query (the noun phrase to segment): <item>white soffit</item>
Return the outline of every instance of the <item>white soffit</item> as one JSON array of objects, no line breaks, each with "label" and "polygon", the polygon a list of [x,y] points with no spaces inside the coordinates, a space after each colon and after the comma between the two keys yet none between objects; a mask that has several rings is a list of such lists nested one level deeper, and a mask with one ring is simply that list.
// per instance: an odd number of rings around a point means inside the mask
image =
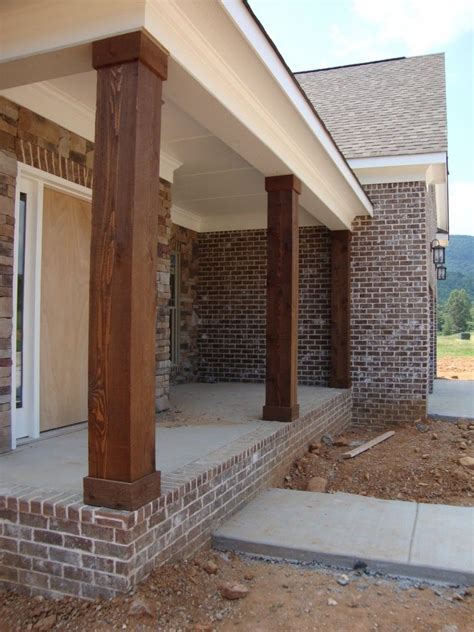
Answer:
[{"label": "white soffit", "polygon": [[219,1],[195,0],[122,0],[67,2],[60,0],[18,0],[0,8],[2,23],[0,61],[4,61],[0,75],[0,88],[51,79],[90,70],[90,41],[145,27],[170,53],[170,77],[166,85],[173,101],[266,177],[294,172],[304,183],[300,202],[311,214],[331,229],[350,228],[354,216],[372,214],[371,204],[332,140],[292,81],[286,69],[240,0]]},{"label": "white soffit", "polygon": [[365,185],[374,184],[421,181],[426,183],[426,187],[434,186],[437,221],[437,228],[449,232],[449,215],[447,183],[448,179],[447,164],[447,152],[421,154],[377,157],[350,159],[349,163],[357,175],[361,183]]}]

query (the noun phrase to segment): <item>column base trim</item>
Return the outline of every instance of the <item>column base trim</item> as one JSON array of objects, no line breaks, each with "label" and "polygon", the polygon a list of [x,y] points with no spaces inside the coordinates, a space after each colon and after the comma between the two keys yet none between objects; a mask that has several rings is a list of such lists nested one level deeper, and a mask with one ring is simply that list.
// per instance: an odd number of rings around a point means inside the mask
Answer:
[{"label": "column base trim", "polygon": [[274,421],[289,422],[296,420],[299,416],[300,411],[299,404],[295,404],[291,406],[285,406],[265,405],[263,408],[263,414],[262,416],[264,420]]},{"label": "column base trim", "polygon": [[89,505],[124,510],[133,511],[158,498],[161,492],[161,473],[157,471],[133,482],[128,482],[90,477],[84,477],[83,481],[84,497],[84,502]]}]

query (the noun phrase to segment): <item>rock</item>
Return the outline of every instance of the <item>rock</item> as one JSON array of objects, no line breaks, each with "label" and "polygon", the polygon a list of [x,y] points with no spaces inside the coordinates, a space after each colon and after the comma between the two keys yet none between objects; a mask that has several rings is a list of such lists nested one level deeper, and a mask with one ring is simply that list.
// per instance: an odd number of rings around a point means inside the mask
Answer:
[{"label": "rock", "polygon": [[219,585],[219,591],[222,597],[229,600],[235,600],[245,598],[249,593],[249,589],[240,583],[235,583],[227,582]]},{"label": "rock", "polygon": [[337,447],[346,447],[349,445],[349,441],[343,436],[339,436],[334,442],[334,445]]},{"label": "rock", "polygon": [[213,629],[212,625],[208,624],[196,624],[194,628],[194,632],[211,632],[214,630]]},{"label": "rock", "polygon": [[365,570],[367,567],[367,563],[361,560],[356,560],[356,561],[353,566],[353,569],[356,570]]},{"label": "rock", "polygon": [[334,441],[331,435],[329,434],[324,434],[321,439],[321,442],[325,445],[329,447],[331,447],[334,445]]},{"label": "rock", "polygon": [[430,455],[428,454],[423,454],[421,458],[425,460],[429,458]]},{"label": "rock", "polygon": [[431,440],[437,440],[438,438],[438,437],[437,433],[433,433],[431,438],[433,439]]},{"label": "rock", "polygon": [[244,575],[244,579],[247,581],[253,581],[251,580],[255,579],[255,575],[252,573],[247,573]]},{"label": "rock", "polygon": [[459,464],[466,468],[474,470],[474,457],[466,456],[465,457],[461,457],[459,460]]},{"label": "rock", "polygon": [[317,452],[319,451],[321,446],[320,443],[310,443],[309,446],[309,451],[312,452]]},{"label": "rock", "polygon": [[202,566],[203,570],[209,575],[213,575],[217,574],[218,570],[218,567],[216,563],[211,560],[207,560]]},{"label": "rock", "polygon": [[153,607],[152,605],[144,599],[137,596],[132,599],[130,606],[128,611],[130,615],[154,617]]},{"label": "rock", "polygon": [[311,492],[325,492],[327,487],[327,483],[328,483],[327,479],[320,477],[311,477],[308,482],[306,491]]},{"label": "rock", "polygon": [[424,433],[428,431],[429,429],[429,425],[422,422],[417,422],[415,425],[416,429],[420,432]]},{"label": "rock", "polygon": [[53,628],[56,622],[56,615],[52,614],[52,615],[40,620],[35,624],[34,629],[38,630],[38,632],[47,632]]},{"label": "rock", "polygon": [[467,448],[467,446],[465,442],[461,442],[459,445],[459,449],[464,450],[468,449]]},{"label": "rock", "polygon": [[335,600],[331,598],[329,598],[327,602],[328,605],[331,606],[337,606],[338,604],[339,603]]},{"label": "rock", "polygon": [[348,576],[344,574],[337,579],[337,583],[342,586],[346,586],[349,584],[350,580]]},{"label": "rock", "polygon": [[468,425],[464,422],[459,422],[458,421],[457,426],[460,430],[466,430],[468,429]]}]

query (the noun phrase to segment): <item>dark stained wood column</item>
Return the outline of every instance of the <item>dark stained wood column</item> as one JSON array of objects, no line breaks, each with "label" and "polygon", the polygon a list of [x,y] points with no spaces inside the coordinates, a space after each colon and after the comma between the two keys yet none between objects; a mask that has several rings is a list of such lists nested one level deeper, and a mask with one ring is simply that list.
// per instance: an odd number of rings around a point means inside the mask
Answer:
[{"label": "dark stained wood column", "polygon": [[331,361],[330,386],[334,388],[350,388],[351,384],[350,361],[350,347],[351,343],[350,328],[350,271],[351,249],[351,232],[347,230],[331,232]]},{"label": "dark stained wood column", "polygon": [[299,240],[298,211],[298,198],[301,191],[300,181],[294,175],[266,177],[265,186],[268,196],[267,267],[267,319],[266,342],[266,399],[262,417],[267,420],[291,421],[299,417],[299,406],[297,402],[297,374],[298,328]]},{"label": "dark stained wood column", "polygon": [[89,476],[84,479],[84,499],[87,504],[134,510],[160,495],[160,475],[155,468],[155,343],[156,321],[156,268],[158,233],[160,136],[162,96],[162,82],[167,76],[167,53],[145,32],[140,31],[99,41],[93,43],[93,65],[97,70],[97,99],[92,217],[89,342]]}]

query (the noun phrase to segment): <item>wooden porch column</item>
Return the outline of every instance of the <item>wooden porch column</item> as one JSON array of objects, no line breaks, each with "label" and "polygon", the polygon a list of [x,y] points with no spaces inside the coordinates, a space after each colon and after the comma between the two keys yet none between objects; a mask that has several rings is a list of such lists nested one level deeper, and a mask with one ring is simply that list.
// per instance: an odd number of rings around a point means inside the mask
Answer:
[{"label": "wooden porch column", "polygon": [[351,249],[351,232],[347,230],[331,231],[331,361],[330,386],[334,388],[350,388],[351,384],[350,361],[350,346],[351,342],[350,329],[350,271]]},{"label": "wooden porch column", "polygon": [[301,191],[300,181],[293,175],[268,177],[265,180],[265,187],[268,194],[267,267],[267,318],[266,341],[266,399],[262,417],[267,420],[291,421],[299,417],[299,407],[297,399],[298,308],[299,256],[298,198]]},{"label": "wooden porch column", "polygon": [[92,217],[89,342],[89,474],[84,480],[84,499],[87,504],[134,510],[160,495],[160,473],[155,470],[155,349],[156,315],[156,268],[158,233],[160,132],[161,124],[162,82],[167,76],[167,53],[146,32],[139,31],[95,42],[93,46],[93,65],[97,70],[97,99]]}]

